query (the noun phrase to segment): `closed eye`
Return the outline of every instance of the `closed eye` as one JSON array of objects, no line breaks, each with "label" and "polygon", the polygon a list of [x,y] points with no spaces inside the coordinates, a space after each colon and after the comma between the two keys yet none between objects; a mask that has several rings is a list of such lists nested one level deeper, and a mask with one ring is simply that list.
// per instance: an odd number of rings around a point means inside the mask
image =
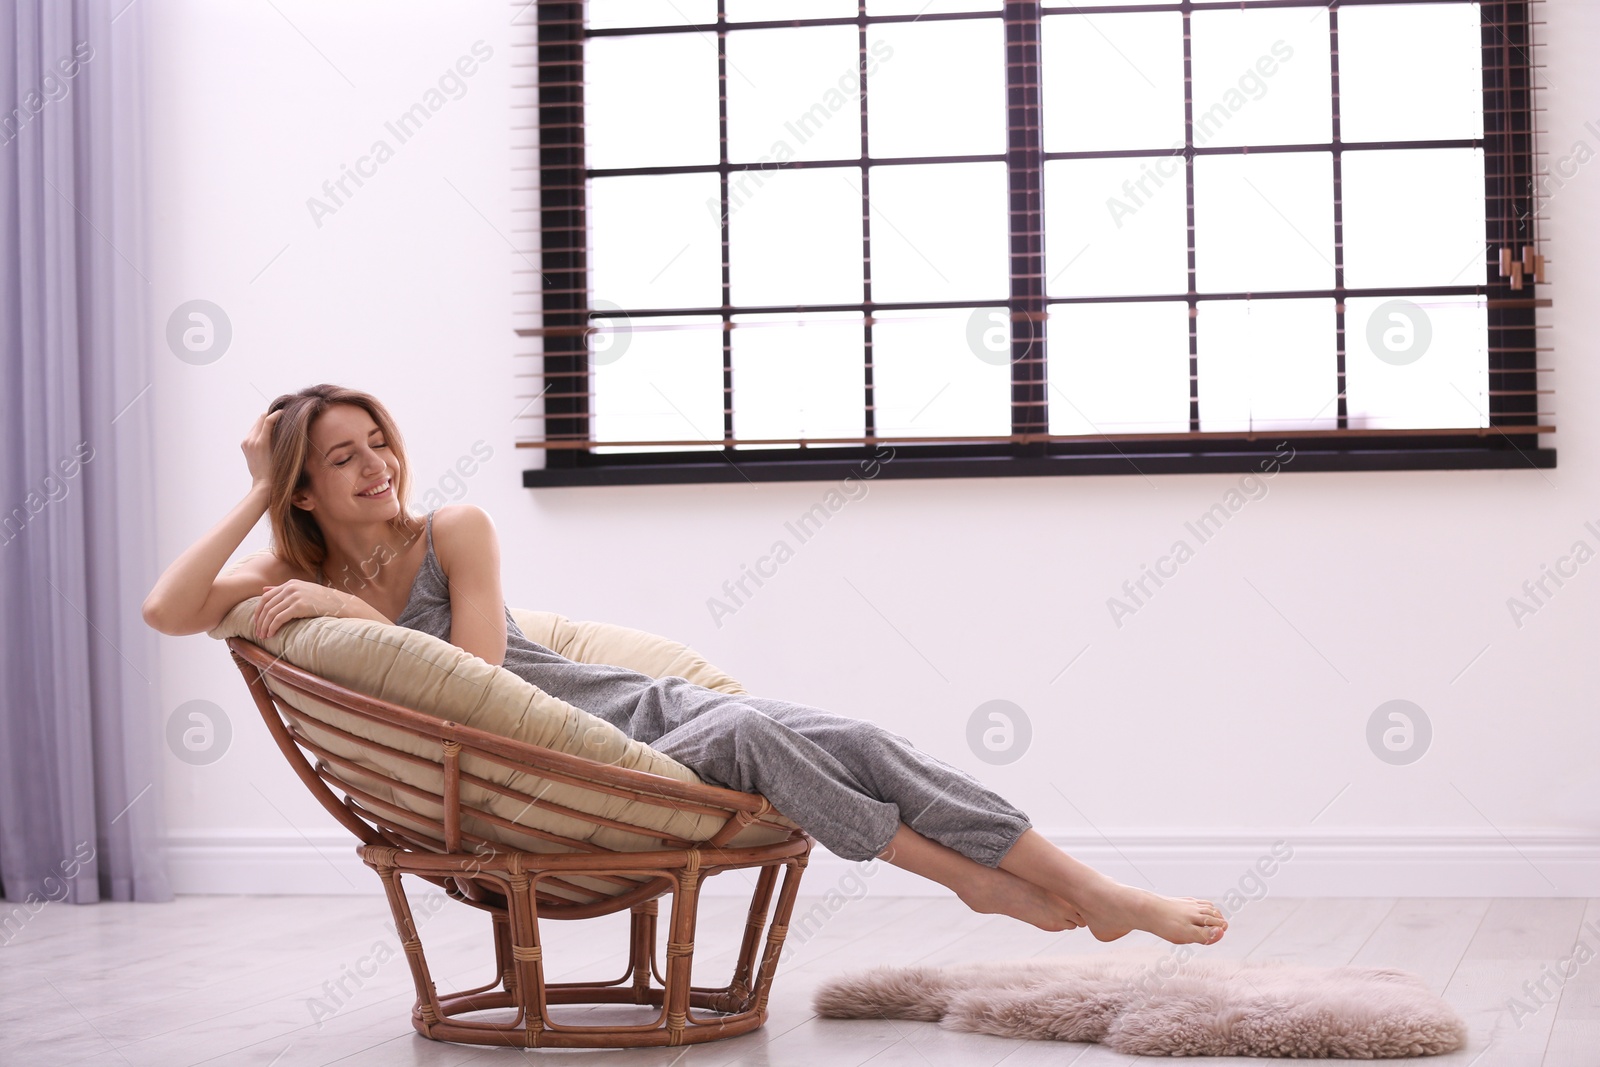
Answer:
[{"label": "closed eye", "polygon": [[[334,465],[342,467],[344,465],[353,457],[348,455],[345,459],[336,462]],[[383,443],[379,443],[372,446],[375,448],[387,448],[387,445]]]}]

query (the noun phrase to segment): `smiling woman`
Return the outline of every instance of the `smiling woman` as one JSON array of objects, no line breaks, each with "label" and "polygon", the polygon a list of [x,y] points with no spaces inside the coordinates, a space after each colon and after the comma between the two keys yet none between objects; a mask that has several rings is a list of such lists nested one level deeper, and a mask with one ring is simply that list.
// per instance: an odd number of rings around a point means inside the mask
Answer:
[{"label": "smiling woman", "polygon": [[[761,795],[835,854],[854,861],[881,858],[946,886],[978,912],[1007,914],[1051,931],[1087,926],[1098,940],[1114,940],[1140,928],[1175,943],[1213,943],[1228,926],[1220,910],[1205,900],[1161,896],[1121,884],[1071,858],[1034,831],[1028,816],[974,778],[875,723],[776,698],[717,691],[673,675],[659,678],[621,666],[575,661],[529,639],[517,626],[501,591],[498,539],[490,518],[475,505],[448,505],[419,518],[408,512],[408,465],[398,429],[382,404],[367,393],[320,384],[276,399],[242,444],[254,482],[247,498],[167,569],[145,602],[145,621],[170,635],[211,630],[233,606],[259,595],[252,621],[258,639],[271,636],[294,618],[354,616],[426,632],[501,668],[682,763],[712,784]],[[270,516],[274,546],[220,576],[221,567],[264,513]],[[327,583],[328,573],[340,576],[343,590]]]},{"label": "smiling woman", "polygon": [[[189,634],[213,627],[233,604],[260,595],[253,622],[258,636],[270,636],[292,619],[319,616],[359,617],[393,624],[403,613],[435,541],[422,539],[430,524],[437,529],[438,565],[449,572],[454,592],[473,607],[460,612],[446,639],[493,664],[503,661],[506,637],[504,605],[500,602],[498,548],[490,518],[475,505],[451,505],[437,510],[437,522],[411,515],[404,505],[410,486],[409,466],[399,430],[384,405],[368,393],[325,384],[276,398],[242,444],[252,477],[252,490],[236,509],[170,566],[145,601],[145,621],[168,634]],[[273,550],[249,557],[224,576],[220,567],[264,512],[271,523]]]}]

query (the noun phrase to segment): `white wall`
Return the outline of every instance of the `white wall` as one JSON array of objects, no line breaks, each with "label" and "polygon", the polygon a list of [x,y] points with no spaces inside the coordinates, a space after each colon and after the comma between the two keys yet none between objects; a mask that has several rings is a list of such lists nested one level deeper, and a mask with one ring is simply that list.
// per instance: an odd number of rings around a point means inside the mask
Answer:
[{"label": "white wall", "polygon": [[[1594,464],[1600,385],[1583,341],[1598,324],[1592,289],[1600,271],[1600,170],[1584,167],[1549,207],[1561,464],[1555,471],[1320,473],[1285,471],[1119,630],[1105,603],[1239,479],[1228,475],[882,480],[844,508],[734,616],[715,625],[705,603],[829,488],[823,482],[526,490],[519,483],[531,453],[512,448],[511,227],[510,108],[513,4],[206,4],[150,3],[154,319],[161,565],[211,526],[248,488],[238,442],[270,397],[319,381],[373,390],[400,419],[421,492],[482,439],[494,450],[463,496],[492,513],[501,536],[508,603],[644,628],[685,641],[758,691],[876,720],[992,783],[1072,850],[1121,879],[1170,892],[1220,894],[1280,837],[1296,848],[1269,888],[1290,893],[1600,895],[1596,623],[1600,623],[1600,562],[1588,565],[1518,629],[1506,601],[1580,538],[1600,548],[1600,480]],[[160,707],[206,698],[227,709],[235,736],[223,759],[199,768],[169,758],[168,802],[179,891],[371,891],[346,834],[308,797],[271,743],[223,646],[198,635],[163,639]],[[1557,157],[1600,140],[1583,122],[1600,119],[1600,10],[1571,2],[1549,4],[1549,145]],[[306,205],[413,103],[479,39],[494,51],[466,86],[319,228]],[[196,297],[220,304],[233,322],[232,346],[216,363],[194,367],[170,355],[161,334],[171,308]],[[977,705],[1001,697],[1022,706],[1034,728],[1030,750],[1008,767],[988,767],[967,748],[966,722]],[[1423,707],[1435,734],[1422,760],[1392,767],[1368,750],[1365,724],[1379,704],[1399,697]],[[264,522],[240,551],[265,546]]]}]

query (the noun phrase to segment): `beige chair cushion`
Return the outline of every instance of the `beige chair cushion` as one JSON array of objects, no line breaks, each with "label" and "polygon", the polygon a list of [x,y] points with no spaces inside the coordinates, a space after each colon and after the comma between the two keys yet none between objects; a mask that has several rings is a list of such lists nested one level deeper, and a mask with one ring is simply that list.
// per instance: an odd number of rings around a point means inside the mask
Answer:
[{"label": "beige chair cushion", "polygon": [[[596,717],[537,688],[514,673],[421,631],[363,619],[320,617],[291,621],[271,637],[256,642],[249,624],[259,596],[237,604],[209,634],[216,639],[239,636],[323,679],[407,708],[531,744],[683,782],[701,781],[692,770]],[[466,753],[461,771],[539,799],[535,804],[463,782],[462,803],[499,817],[503,823],[466,814],[462,833],[524,851],[574,851],[570,846],[538,836],[541,830],[612,852],[662,848],[655,838],[562,813],[559,807],[601,816],[690,841],[706,841],[722,824],[722,817],[681,810],[665,799],[631,799],[513,769]],[[371,722],[268,681],[271,691],[310,719],[305,735],[358,769],[322,764],[341,784],[401,809],[395,813],[377,804],[363,804],[396,824],[434,837],[425,822],[406,818],[408,811],[441,820],[442,804],[396,787],[395,782],[442,794],[443,774],[438,743]],[[605,623],[571,621],[557,614],[511,609],[514,620],[530,639],[576,661],[613,663],[659,677],[672,674],[723,692],[745,692],[738,683],[682,644],[646,632]],[[774,812],[741,831],[728,844],[748,847],[784,839],[794,824]],[[627,888],[609,880],[574,875],[570,882],[612,895]],[[413,761],[365,742],[373,742],[421,759]],[[355,736],[317,728],[317,722]]]},{"label": "beige chair cushion", "polygon": [[656,677],[681,677],[707,688],[734,694],[748,693],[743,686],[686,646],[648,632],[600,622],[574,622],[556,613],[527,611],[511,607],[511,614],[525,637],[569,659],[587,663],[605,663],[623,666]]}]

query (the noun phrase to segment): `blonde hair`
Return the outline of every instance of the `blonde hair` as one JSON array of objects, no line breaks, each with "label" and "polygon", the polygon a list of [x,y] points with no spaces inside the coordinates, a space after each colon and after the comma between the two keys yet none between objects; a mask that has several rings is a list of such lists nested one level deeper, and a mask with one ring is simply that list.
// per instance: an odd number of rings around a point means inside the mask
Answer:
[{"label": "blonde hair", "polygon": [[400,514],[388,521],[391,528],[409,540],[416,533],[409,505],[409,465],[401,436],[391,415],[381,402],[369,393],[330,384],[320,384],[274,398],[267,411],[283,411],[273,428],[271,446],[272,474],[267,512],[271,527],[271,546],[277,557],[304,571],[316,571],[327,558],[327,544],[314,513],[293,505],[294,494],[309,487],[307,460],[312,455],[311,429],[331,405],[346,404],[360,407],[370,415],[395,458],[399,472],[392,490],[401,505]]}]

